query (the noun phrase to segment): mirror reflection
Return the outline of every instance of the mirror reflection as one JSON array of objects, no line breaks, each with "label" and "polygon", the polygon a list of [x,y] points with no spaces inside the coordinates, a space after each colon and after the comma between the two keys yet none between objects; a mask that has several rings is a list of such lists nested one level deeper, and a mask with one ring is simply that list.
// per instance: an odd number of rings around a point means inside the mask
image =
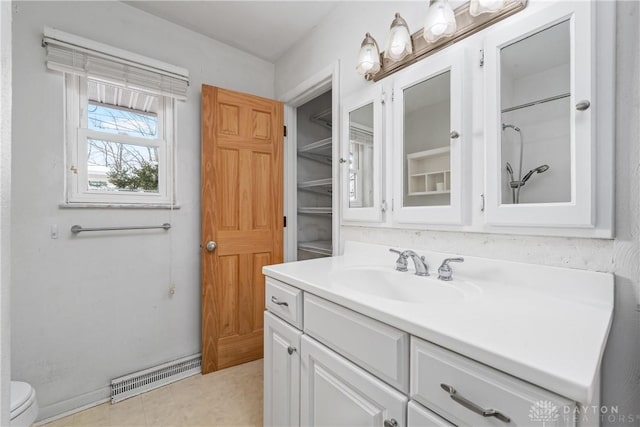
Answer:
[{"label": "mirror reflection", "polygon": [[404,90],[404,189],[403,206],[445,206],[450,205],[451,180],[450,151],[450,72],[448,71]]},{"label": "mirror reflection", "polygon": [[501,49],[500,57],[501,77],[501,156],[502,184],[501,198],[502,204],[571,202],[571,119],[570,30],[569,21],[565,21],[505,47]]},{"label": "mirror reflection", "polygon": [[373,152],[373,102],[348,113],[349,115],[349,208],[368,207],[373,207],[373,169],[374,165]]}]

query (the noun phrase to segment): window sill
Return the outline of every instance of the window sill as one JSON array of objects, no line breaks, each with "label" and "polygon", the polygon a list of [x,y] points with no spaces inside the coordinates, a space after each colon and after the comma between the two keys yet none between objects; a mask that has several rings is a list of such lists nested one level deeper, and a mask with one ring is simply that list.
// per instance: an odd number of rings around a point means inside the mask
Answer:
[{"label": "window sill", "polygon": [[168,210],[172,209],[177,210],[181,208],[181,206],[176,204],[172,205],[168,204],[135,204],[101,203],[60,203],[58,208],[65,209],[84,209],[88,208],[95,209],[147,209]]}]

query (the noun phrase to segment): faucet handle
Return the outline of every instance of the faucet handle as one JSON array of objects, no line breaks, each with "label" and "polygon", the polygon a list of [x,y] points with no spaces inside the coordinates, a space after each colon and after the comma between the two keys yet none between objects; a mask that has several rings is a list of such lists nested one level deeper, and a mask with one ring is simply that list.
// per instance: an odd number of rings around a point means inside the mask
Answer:
[{"label": "faucet handle", "polygon": [[399,255],[398,259],[396,261],[396,270],[399,271],[404,272],[408,271],[408,265],[407,267],[408,262],[407,257],[404,253],[405,252],[397,250],[390,247],[389,251],[395,253]]},{"label": "faucet handle", "polygon": [[442,263],[438,270],[438,279],[445,281],[451,281],[453,272],[449,264],[451,262],[464,262],[464,258],[460,257],[454,258],[446,258]]}]

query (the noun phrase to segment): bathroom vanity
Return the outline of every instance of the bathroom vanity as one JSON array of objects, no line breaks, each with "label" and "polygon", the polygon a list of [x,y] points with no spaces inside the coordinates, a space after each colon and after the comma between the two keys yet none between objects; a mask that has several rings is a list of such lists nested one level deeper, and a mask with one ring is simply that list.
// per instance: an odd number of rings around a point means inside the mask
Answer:
[{"label": "bathroom vanity", "polygon": [[264,329],[264,424],[268,426],[327,425],[371,426],[553,426],[599,425],[598,415],[585,413],[584,408],[599,405],[599,372],[613,311],[613,276],[609,274],[472,257],[452,265],[452,281],[438,280],[437,266],[451,255],[417,250],[431,267],[429,276],[416,276],[410,259],[407,273],[395,270],[397,256],[387,247],[346,241],[344,256],[333,257],[264,267],[266,307]]}]

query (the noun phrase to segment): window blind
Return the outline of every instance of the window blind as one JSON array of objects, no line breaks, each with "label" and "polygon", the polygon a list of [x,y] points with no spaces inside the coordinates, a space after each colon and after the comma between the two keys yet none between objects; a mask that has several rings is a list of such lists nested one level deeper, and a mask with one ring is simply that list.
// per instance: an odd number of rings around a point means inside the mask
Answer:
[{"label": "window blind", "polygon": [[115,48],[55,30],[45,30],[45,34],[42,42],[47,51],[46,64],[49,69],[82,76],[131,89],[144,91],[163,96],[168,96],[180,100],[186,100],[189,82],[187,70],[182,69]]}]

